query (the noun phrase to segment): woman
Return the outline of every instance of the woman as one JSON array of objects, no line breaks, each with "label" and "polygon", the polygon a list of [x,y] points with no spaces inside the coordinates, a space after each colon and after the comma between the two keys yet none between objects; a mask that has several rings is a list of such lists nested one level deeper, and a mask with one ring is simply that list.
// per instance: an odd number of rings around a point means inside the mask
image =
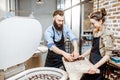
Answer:
[{"label": "woman", "polygon": [[[112,33],[108,30],[106,28],[103,24],[105,21],[106,11],[103,7],[103,9],[101,9],[101,11],[94,12],[90,14],[89,18],[91,23],[93,27],[93,37],[92,48],[91,48],[81,55],[83,57],[85,57],[90,54],[89,58],[90,62],[94,64],[88,71],[88,73],[83,75],[81,79],[82,80],[104,80],[103,74],[105,71],[106,63],[110,58],[112,56],[111,52],[112,54],[112,46],[113,48],[112,40],[113,42],[112,37]],[[101,70],[100,71],[100,73],[98,74],[96,74],[97,69]]]}]

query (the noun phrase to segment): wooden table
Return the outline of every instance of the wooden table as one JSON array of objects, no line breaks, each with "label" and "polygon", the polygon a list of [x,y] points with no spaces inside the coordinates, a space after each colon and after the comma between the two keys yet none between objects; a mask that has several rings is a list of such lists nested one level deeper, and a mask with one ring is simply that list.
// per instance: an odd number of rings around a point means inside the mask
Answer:
[{"label": "wooden table", "polygon": [[120,63],[115,63],[114,61],[110,60],[109,61],[107,64],[107,67],[105,75],[106,78],[110,80],[120,80]]},{"label": "wooden table", "polygon": [[5,75],[4,74],[4,70],[0,70],[0,80],[4,80]]}]

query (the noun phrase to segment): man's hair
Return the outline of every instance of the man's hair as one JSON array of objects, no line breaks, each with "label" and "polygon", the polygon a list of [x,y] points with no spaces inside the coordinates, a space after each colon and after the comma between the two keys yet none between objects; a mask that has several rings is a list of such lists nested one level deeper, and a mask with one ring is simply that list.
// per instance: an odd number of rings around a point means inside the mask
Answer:
[{"label": "man's hair", "polygon": [[64,11],[62,10],[56,10],[55,12],[54,10],[53,17],[57,15],[64,16]]}]

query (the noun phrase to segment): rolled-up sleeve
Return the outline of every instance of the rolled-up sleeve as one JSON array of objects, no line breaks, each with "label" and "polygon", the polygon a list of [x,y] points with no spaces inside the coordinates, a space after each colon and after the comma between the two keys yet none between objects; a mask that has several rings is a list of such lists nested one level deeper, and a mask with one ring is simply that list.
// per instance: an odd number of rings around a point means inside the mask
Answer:
[{"label": "rolled-up sleeve", "polygon": [[53,40],[53,36],[52,31],[53,30],[47,29],[45,32],[44,36],[45,40],[47,43],[48,48],[50,49],[53,45],[55,45]]}]

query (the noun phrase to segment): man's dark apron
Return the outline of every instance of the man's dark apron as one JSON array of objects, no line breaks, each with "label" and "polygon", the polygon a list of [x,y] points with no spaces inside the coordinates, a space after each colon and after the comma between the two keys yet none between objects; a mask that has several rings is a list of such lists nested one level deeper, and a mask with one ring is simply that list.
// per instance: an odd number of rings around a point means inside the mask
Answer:
[{"label": "man's dark apron", "polygon": [[[57,54],[52,51],[51,52],[48,48],[48,53],[46,59],[45,66],[48,67],[54,67],[58,68],[62,66],[63,64],[62,59],[62,55]],[[55,33],[53,27],[52,29],[54,33],[53,40],[56,46],[60,49],[65,51],[64,42],[63,30],[62,33],[61,40],[57,42],[55,40]]]},{"label": "man's dark apron", "polygon": [[[93,38],[93,40],[92,47],[90,55],[90,59],[89,59],[91,63],[96,64],[99,60],[100,62],[100,60],[102,57],[100,53],[99,43],[100,37],[97,37]],[[100,67],[99,66],[100,72],[100,74],[91,74],[93,75],[89,74],[84,74],[82,78],[80,79],[83,80],[103,80],[103,74],[105,70],[105,64],[103,65]]]}]

